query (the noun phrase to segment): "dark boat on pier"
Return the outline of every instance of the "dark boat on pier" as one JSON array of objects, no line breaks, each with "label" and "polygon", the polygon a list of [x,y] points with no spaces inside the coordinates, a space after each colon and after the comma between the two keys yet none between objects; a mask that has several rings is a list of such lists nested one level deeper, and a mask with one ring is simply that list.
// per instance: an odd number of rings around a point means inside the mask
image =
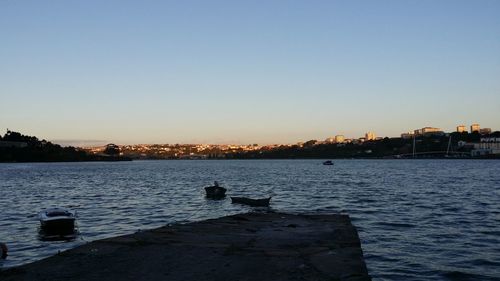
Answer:
[{"label": "dark boat on pier", "polygon": [[255,207],[267,207],[269,206],[271,197],[262,199],[253,199],[245,197],[231,197],[232,203],[244,204],[247,205]]},{"label": "dark boat on pier", "polygon": [[225,194],[227,190],[226,188],[219,186],[218,182],[216,181],[215,181],[213,186],[205,187],[206,195],[207,198],[212,199],[221,199],[225,197],[226,196]]}]

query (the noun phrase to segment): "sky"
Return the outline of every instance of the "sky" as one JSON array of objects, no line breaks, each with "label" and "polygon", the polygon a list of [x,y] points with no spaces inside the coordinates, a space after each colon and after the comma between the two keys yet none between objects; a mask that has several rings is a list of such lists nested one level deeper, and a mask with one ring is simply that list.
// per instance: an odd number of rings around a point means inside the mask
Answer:
[{"label": "sky", "polygon": [[360,137],[370,130],[378,136],[398,136],[403,132],[431,125],[450,132],[458,125],[475,123],[500,131],[500,0],[447,1],[443,0],[317,1],[217,1],[69,1],[65,0],[41,1],[0,0],[0,133],[8,129],[58,142],[135,144],[140,143],[290,143],[333,136]]}]

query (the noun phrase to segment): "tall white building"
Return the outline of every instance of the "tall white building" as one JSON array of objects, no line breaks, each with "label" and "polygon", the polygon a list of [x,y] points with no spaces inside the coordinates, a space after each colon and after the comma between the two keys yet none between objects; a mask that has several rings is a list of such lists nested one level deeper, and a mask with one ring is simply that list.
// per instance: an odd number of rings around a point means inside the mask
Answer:
[{"label": "tall white building", "polygon": [[374,132],[367,132],[365,135],[365,139],[366,141],[375,140],[376,138],[376,136]]},{"label": "tall white building", "polygon": [[343,143],[345,141],[345,137],[342,135],[336,135],[335,138],[335,142],[338,143]]},{"label": "tall white building", "polygon": [[478,124],[472,124],[470,128],[470,131],[471,133],[475,132],[479,132],[480,130],[480,125]]}]

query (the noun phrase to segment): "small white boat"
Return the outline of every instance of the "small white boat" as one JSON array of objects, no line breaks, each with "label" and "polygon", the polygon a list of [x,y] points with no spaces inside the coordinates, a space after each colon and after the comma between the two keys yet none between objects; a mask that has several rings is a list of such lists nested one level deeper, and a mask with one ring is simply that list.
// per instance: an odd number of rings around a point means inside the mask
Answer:
[{"label": "small white boat", "polygon": [[41,211],[38,215],[41,224],[41,228],[45,233],[54,234],[59,234],[61,235],[74,233],[75,228],[75,224],[76,214],[75,212],[65,208],[52,208]]}]

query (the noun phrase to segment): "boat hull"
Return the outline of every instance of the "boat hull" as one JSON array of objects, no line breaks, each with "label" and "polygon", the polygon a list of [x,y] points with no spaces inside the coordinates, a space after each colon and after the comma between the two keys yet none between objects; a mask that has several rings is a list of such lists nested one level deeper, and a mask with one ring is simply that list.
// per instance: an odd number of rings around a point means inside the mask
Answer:
[{"label": "boat hull", "polygon": [[49,220],[45,221],[41,220],[41,227],[42,231],[46,234],[54,234],[63,235],[70,234],[74,233],[75,229],[75,219],[73,218],[63,218],[59,219]]},{"label": "boat hull", "polygon": [[49,235],[64,235],[73,234],[75,231],[75,225],[76,213],[67,209],[63,208],[51,208],[43,211],[39,213],[39,218],[41,226],[41,230],[44,234]]},{"label": "boat hull", "polygon": [[269,206],[271,197],[262,199],[254,199],[243,197],[231,197],[232,203],[242,204],[251,206],[256,207],[267,207]]},{"label": "boat hull", "polygon": [[226,194],[225,194],[227,190],[225,188],[218,186],[208,186],[210,187],[205,187],[206,195],[207,198],[212,199],[220,199],[225,198]]}]

